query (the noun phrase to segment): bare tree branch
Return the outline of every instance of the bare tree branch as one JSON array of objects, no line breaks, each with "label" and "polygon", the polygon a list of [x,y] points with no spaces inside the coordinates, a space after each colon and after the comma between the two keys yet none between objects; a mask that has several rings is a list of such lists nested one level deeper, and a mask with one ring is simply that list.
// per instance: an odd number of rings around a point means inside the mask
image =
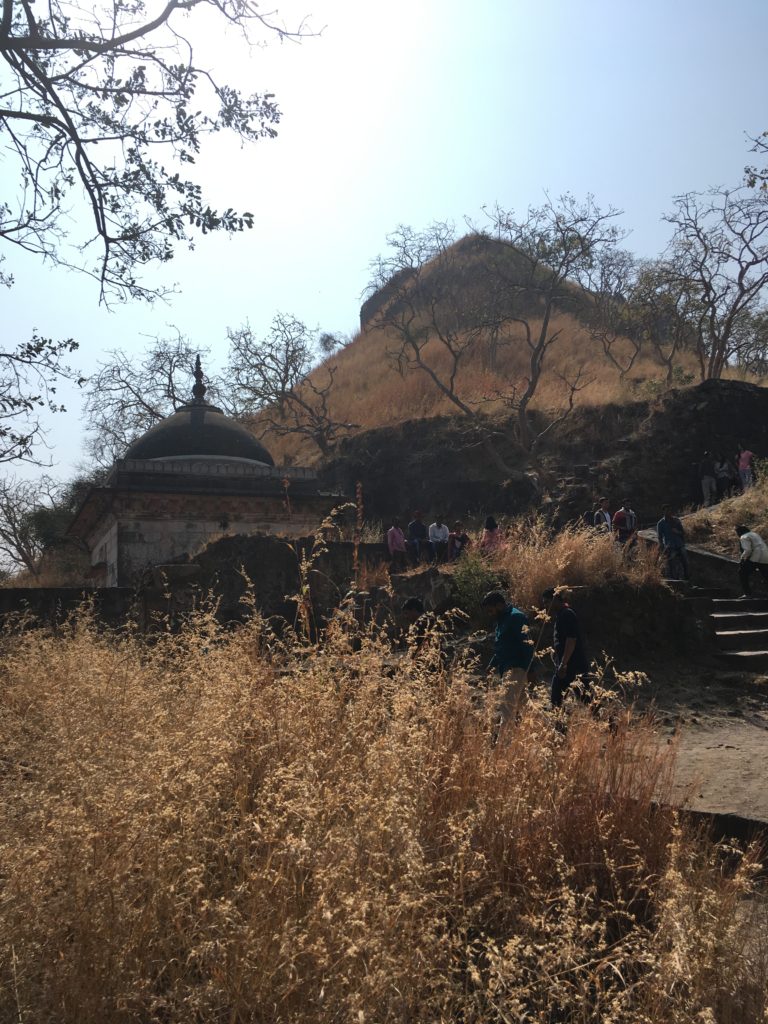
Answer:
[{"label": "bare tree branch", "polygon": [[[151,299],[158,292],[140,282],[137,272],[150,264],[171,260],[176,243],[189,241],[192,231],[240,231],[253,225],[253,214],[211,208],[194,179],[180,175],[178,166],[192,167],[206,137],[227,130],[245,142],[274,137],[280,115],[271,92],[246,95],[217,78],[183,33],[179,20],[212,9],[224,24],[241,29],[247,43],[251,34],[297,40],[308,33],[304,25],[291,30],[247,0],[170,0],[160,9],[144,0],[101,0],[92,8],[50,0],[46,9],[34,12],[26,0],[3,0],[0,24],[0,55],[10,79],[0,95],[0,137],[6,137],[18,163],[18,201],[0,203],[0,237],[60,264],[81,270],[98,279],[102,300],[135,296]],[[95,235],[64,239],[72,231],[63,219],[71,204],[76,212],[85,200]],[[95,263],[88,257],[95,243],[101,252]]]},{"label": "bare tree branch", "polygon": [[[158,421],[190,401],[194,379],[194,369],[196,356],[208,352],[191,347],[188,339],[177,331],[173,338],[155,338],[149,350],[139,358],[118,350],[107,353],[108,359],[100,363],[97,372],[88,382],[83,414],[86,424],[86,450],[99,466],[107,468],[117,459],[122,458],[128,446]],[[226,389],[216,377],[207,377],[207,397],[213,402],[223,402]]]},{"label": "bare tree branch", "polygon": [[664,218],[676,228],[666,254],[666,261],[681,288],[686,288],[695,297],[699,310],[698,327],[701,333],[703,377],[719,379],[731,359],[737,355],[740,319],[763,302],[768,284],[768,193],[744,188],[732,190],[717,188],[704,193],[690,193],[676,197],[674,211]]},{"label": "bare tree branch", "polygon": [[305,437],[313,443],[325,457],[330,456],[341,439],[355,429],[357,425],[338,420],[333,416],[332,403],[336,366],[317,366],[323,336],[318,342],[317,334],[292,315],[279,313],[274,317],[268,337],[257,339],[248,324],[228,332],[230,347],[228,377],[233,381],[235,402],[241,414],[255,416],[264,433],[271,432],[278,436],[296,435]]}]

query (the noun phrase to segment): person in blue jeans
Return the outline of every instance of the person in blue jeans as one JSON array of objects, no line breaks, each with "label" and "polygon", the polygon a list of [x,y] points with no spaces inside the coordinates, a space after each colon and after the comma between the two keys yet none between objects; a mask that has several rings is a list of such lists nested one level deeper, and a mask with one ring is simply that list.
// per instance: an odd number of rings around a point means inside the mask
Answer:
[{"label": "person in blue jeans", "polygon": [[413,564],[418,565],[425,553],[429,562],[434,561],[434,550],[428,538],[428,527],[423,521],[421,510],[415,510],[413,519],[407,526],[408,540]]},{"label": "person in blue jeans", "polygon": [[555,670],[551,684],[551,701],[553,708],[559,708],[562,704],[564,695],[574,682],[579,685],[581,700],[588,702],[590,695],[589,670],[590,666],[577,616],[566,600],[563,592],[559,592],[554,588],[548,588],[542,595],[543,606],[554,623],[554,648]]}]

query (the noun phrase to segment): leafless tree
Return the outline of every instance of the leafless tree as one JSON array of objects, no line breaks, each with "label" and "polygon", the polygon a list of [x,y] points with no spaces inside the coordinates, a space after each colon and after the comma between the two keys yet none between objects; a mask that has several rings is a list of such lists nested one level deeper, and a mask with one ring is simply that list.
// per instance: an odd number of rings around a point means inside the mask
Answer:
[{"label": "leafless tree", "polygon": [[[493,441],[499,432],[481,412],[487,401],[502,402],[514,413],[517,438],[526,450],[533,450],[538,435],[531,422],[530,405],[542,377],[547,352],[560,336],[561,328],[552,326],[554,312],[566,312],[585,302],[583,292],[597,263],[611,253],[623,234],[613,223],[618,211],[601,212],[590,196],[584,204],[566,196],[529,210],[522,219],[496,205],[489,213],[491,228],[456,242],[453,224],[437,222],[421,233],[402,225],[388,238],[389,252],[372,263],[371,291],[381,296],[369,324],[387,331],[398,343],[391,353],[398,369],[422,371],[444,397],[483,434],[487,453],[504,473],[512,472]],[[462,371],[474,354],[485,355],[487,369],[496,374],[500,347],[512,343],[512,332],[521,328],[530,371],[522,381],[501,381],[477,404],[462,393]],[[569,399],[556,418],[573,408],[574,395],[585,385],[580,367],[574,366],[565,385]]]},{"label": "leafless tree", "polygon": [[[768,167],[759,167],[752,165],[745,168],[745,174],[747,185],[751,188],[757,187],[764,192],[768,190]],[[752,152],[757,153],[764,157],[768,154],[768,130],[753,139]]]},{"label": "leafless tree", "polygon": [[[454,226],[447,222],[435,222],[422,232],[401,224],[388,238],[388,252],[372,261],[371,296],[382,296],[368,322],[368,327],[383,329],[394,343],[389,351],[394,367],[402,374],[411,371],[423,373],[435,387],[475,429],[488,455],[500,471],[512,479],[518,473],[500,454],[495,438],[501,431],[482,414],[483,402],[470,401],[461,391],[462,371],[489,331],[488,279],[477,252],[472,252],[472,239],[457,244]],[[487,246],[480,240],[481,251]]]},{"label": "leafless tree", "polygon": [[[595,274],[596,267],[613,253],[625,233],[614,223],[620,212],[612,208],[603,213],[590,195],[582,203],[567,193],[555,200],[547,196],[543,206],[529,207],[522,219],[497,205],[488,211],[491,225],[487,233],[501,245],[501,249],[490,250],[489,271],[502,286],[497,291],[501,304],[493,313],[492,322],[508,330],[514,325],[522,329],[528,358],[528,372],[515,398],[518,437],[528,451],[537,443],[529,411],[543,373],[548,353],[560,336],[562,328],[553,326],[554,314],[583,309],[585,294]],[[575,383],[578,368],[574,367],[569,379]]]},{"label": "leafless tree", "polygon": [[[175,244],[189,240],[190,229],[238,231],[253,225],[252,213],[212,209],[195,179],[179,173],[193,168],[206,136],[228,130],[245,143],[275,136],[280,113],[270,92],[247,96],[214,74],[211,56],[202,52],[213,35],[210,21],[193,46],[189,23],[209,14],[248,40],[301,37],[304,29],[288,30],[275,16],[244,0],[170,0],[157,6],[142,0],[98,0],[92,5],[52,0],[38,6],[25,0],[2,0],[0,19],[0,54],[6,74],[0,93],[0,131],[8,160],[16,159],[17,194],[0,203],[0,237],[49,260],[91,273],[99,282],[101,298],[156,295],[139,281],[138,269],[173,258]],[[91,223],[90,231],[73,239],[69,203]],[[95,263],[80,257],[95,245],[100,253]]]},{"label": "leafless tree", "polygon": [[616,370],[622,383],[634,366],[642,350],[642,337],[638,329],[637,319],[631,297],[636,285],[638,270],[637,261],[631,253],[617,248],[606,252],[589,273],[591,296],[591,302],[586,315],[586,324],[592,338],[599,343],[606,359]]},{"label": "leafless tree", "polygon": [[700,304],[704,377],[718,379],[731,359],[738,354],[738,326],[744,315],[758,306],[764,298],[768,279],[768,192],[741,187],[733,190],[717,188],[704,193],[688,193],[675,198],[675,210],[664,218],[676,229],[666,254],[666,261]]},{"label": "leafless tree", "polygon": [[[201,350],[193,348],[186,337],[177,332],[174,338],[155,338],[150,347],[143,355],[135,356],[120,350],[109,352],[108,359],[100,363],[97,371],[88,381],[83,415],[86,423],[86,450],[98,466],[107,467],[122,457],[128,446],[154,424],[191,400],[195,361]],[[206,399],[214,404],[224,400],[227,390],[216,376],[206,378],[207,390]]]},{"label": "leafless tree", "polygon": [[0,567],[8,571],[26,570],[33,576],[38,575],[40,559],[44,548],[44,542],[37,527],[35,514],[42,508],[52,509],[58,494],[58,485],[48,477],[42,477],[34,481],[9,477],[0,480]]},{"label": "leafless tree", "polygon": [[686,350],[694,352],[699,362],[701,379],[705,379],[706,354],[704,340],[704,309],[691,281],[680,275],[672,264],[663,260],[649,260],[638,263],[638,272],[629,296],[634,329],[645,345],[652,349],[658,360],[665,369],[667,386],[672,384],[681,353]]},{"label": "leafless tree", "polygon": [[389,298],[372,320],[372,326],[388,329],[398,344],[389,352],[400,373],[413,368],[427,375],[437,389],[464,415],[471,417],[476,413],[462,398],[459,389],[460,371],[471,355],[482,333],[483,327],[476,312],[470,308],[470,290],[458,287],[464,260],[455,243],[454,226],[445,222],[435,222],[426,231],[418,232],[402,224],[387,239],[390,251],[373,262],[370,290],[389,289]]},{"label": "leafless tree", "polygon": [[325,457],[330,456],[340,440],[354,429],[355,425],[334,418],[331,405],[337,367],[327,364],[317,366],[322,348],[316,333],[291,314],[280,314],[274,316],[268,336],[257,338],[248,324],[228,331],[230,346],[228,378],[232,382],[234,403],[240,414],[255,416],[263,434],[270,432],[278,436],[294,435],[305,437],[313,443]]}]

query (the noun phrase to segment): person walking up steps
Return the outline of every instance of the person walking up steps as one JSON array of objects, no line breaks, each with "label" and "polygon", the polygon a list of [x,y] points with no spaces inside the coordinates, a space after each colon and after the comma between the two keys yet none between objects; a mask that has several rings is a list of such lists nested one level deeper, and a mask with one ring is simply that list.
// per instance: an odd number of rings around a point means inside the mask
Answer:
[{"label": "person walking up steps", "polygon": [[668,579],[678,579],[675,573],[675,563],[679,564],[683,580],[689,580],[689,568],[685,544],[685,533],[681,520],[671,513],[669,506],[664,506],[662,510],[663,514],[657,525],[657,535],[661,551],[665,559]]},{"label": "person walking up steps", "polygon": [[751,577],[755,572],[759,572],[764,583],[768,584],[768,547],[762,537],[743,523],[735,528],[740,541],[741,555],[739,565],[739,577],[742,588],[742,598],[751,598]]}]

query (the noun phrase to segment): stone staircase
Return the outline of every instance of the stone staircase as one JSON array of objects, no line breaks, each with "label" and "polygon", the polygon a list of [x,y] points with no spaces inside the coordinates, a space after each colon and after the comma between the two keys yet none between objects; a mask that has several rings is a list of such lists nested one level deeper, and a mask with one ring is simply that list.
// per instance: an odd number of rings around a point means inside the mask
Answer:
[{"label": "stone staircase", "polygon": [[720,597],[712,599],[710,618],[720,658],[735,668],[751,671],[768,671],[768,598],[737,599]]},{"label": "stone staircase", "polygon": [[717,657],[729,667],[738,670],[768,673],[768,598],[739,599],[732,596],[732,592],[720,588],[691,586],[683,582],[668,581],[667,585],[678,592],[692,609],[704,632],[715,645]]}]

